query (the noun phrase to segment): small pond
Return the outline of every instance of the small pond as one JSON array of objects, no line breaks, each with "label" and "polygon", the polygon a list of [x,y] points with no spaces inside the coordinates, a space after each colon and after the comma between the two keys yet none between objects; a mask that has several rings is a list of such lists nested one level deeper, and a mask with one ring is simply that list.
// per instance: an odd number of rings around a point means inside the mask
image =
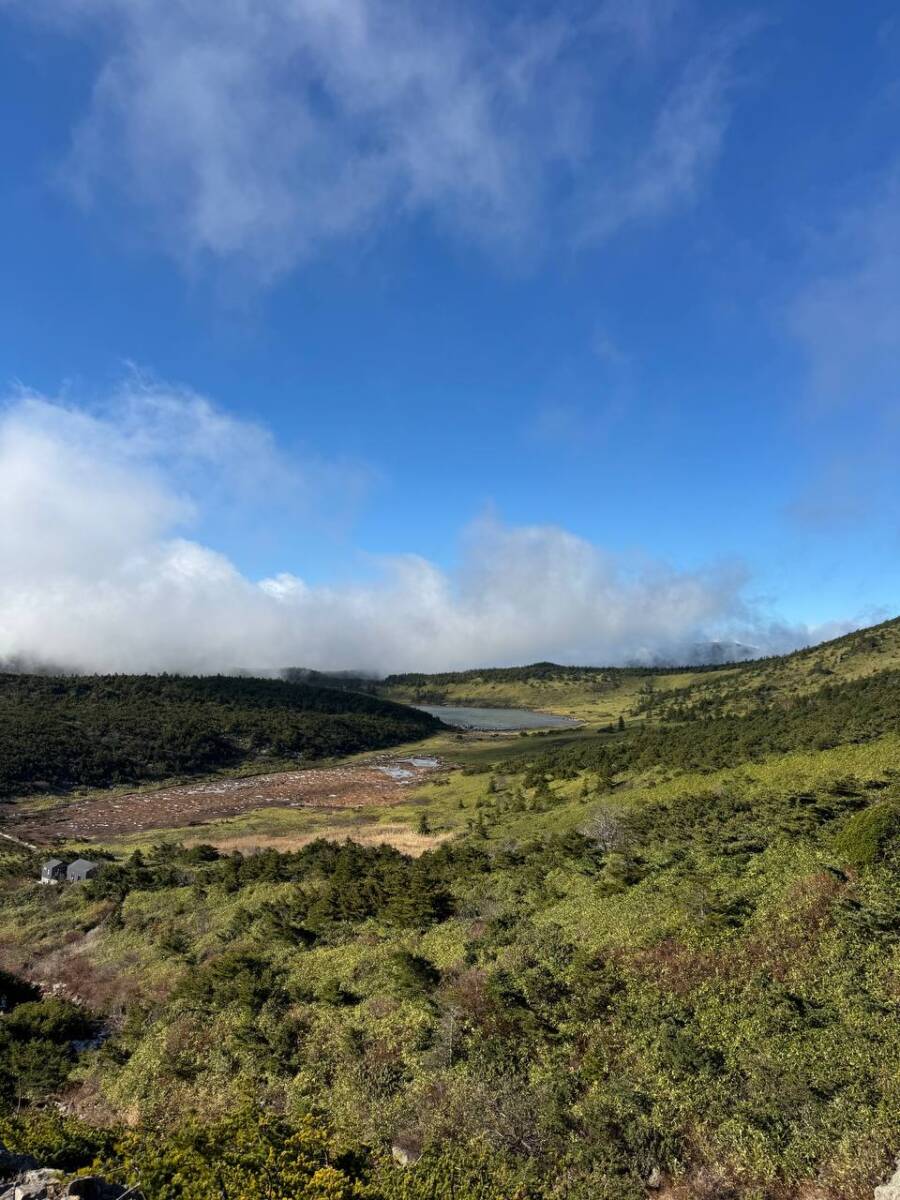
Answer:
[{"label": "small pond", "polygon": [[398,759],[395,764],[385,765],[377,765],[374,769],[396,780],[402,780],[414,778],[416,774],[415,768],[419,770],[434,770],[440,766],[439,760],[431,755]]},{"label": "small pond", "polygon": [[375,770],[395,780],[401,780],[413,778],[415,774],[413,770],[399,766],[393,765],[383,766],[385,765],[376,765]]},{"label": "small pond", "polygon": [[419,709],[437,717],[449,725],[464,729],[484,731],[513,731],[527,729],[544,729],[574,726],[580,723],[572,718],[525,709],[435,705],[416,705]]}]

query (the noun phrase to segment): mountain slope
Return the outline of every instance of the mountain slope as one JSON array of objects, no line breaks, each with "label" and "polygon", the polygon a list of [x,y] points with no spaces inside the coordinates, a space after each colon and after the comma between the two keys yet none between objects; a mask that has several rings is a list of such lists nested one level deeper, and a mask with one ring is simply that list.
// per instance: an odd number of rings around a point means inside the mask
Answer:
[{"label": "mountain slope", "polygon": [[900,617],[788,655],[709,667],[635,668],[580,667],[543,663],[517,668],[495,668],[427,675],[409,674],[388,676],[378,688],[383,696],[408,703],[435,703],[533,707],[598,722],[654,716],[677,717],[678,709],[695,708],[699,711],[746,712],[760,704],[813,692],[829,684],[858,679],[883,670],[900,668]]}]

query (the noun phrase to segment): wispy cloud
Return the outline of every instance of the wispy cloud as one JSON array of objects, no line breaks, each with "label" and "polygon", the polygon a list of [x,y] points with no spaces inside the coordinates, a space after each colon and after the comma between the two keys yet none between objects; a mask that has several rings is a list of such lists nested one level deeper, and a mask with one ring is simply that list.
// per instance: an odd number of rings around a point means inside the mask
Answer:
[{"label": "wispy cloud", "polygon": [[[135,0],[34,0],[27,7],[67,32],[93,28],[101,64],[88,113],[81,115],[63,178],[86,206],[124,198],[172,255],[193,266],[218,262],[238,264],[260,281],[272,280],[337,240],[369,233],[388,221],[423,212],[444,228],[498,248],[533,246],[540,231],[556,227],[556,237],[571,233],[571,207],[563,197],[589,196],[589,217],[578,225],[582,240],[606,236],[629,221],[653,222],[693,198],[716,157],[728,119],[734,38],[693,36],[691,49],[660,54],[681,7],[673,0],[628,4],[607,0],[588,16],[576,7],[502,18],[475,4],[448,9],[400,0],[279,0],[255,7],[242,0],[196,0],[190,5]],[[649,133],[632,129],[633,100],[642,87],[641,109],[650,113]],[[634,146],[626,160],[612,147],[621,142]]]},{"label": "wispy cloud", "polygon": [[869,181],[866,198],[845,208],[831,227],[816,229],[810,236],[811,267],[808,279],[795,298],[789,312],[790,329],[803,345],[814,374],[813,384],[820,398],[851,403],[880,396],[884,402],[897,405],[900,373],[900,161],[879,177]]},{"label": "wispy cloud", "polygon": [[805,441],[819,460],[817,472],[789,509],[789,514],[804,525],[826,531],[870,521],[874,514],[895,514],[899,496],[896,465],[900,449],[900,160],[866,180],[863,198],[858,183],[854,201],[842,205],[837,217],[815,226],[808,235],[803,278],[787,308],[787,329],[803,351],[810,377],[802,405]]},{"label": "wispy cloud", "polygon": [[684,571],[653,561],[624,559],[555,526],[511,527],[486,518],[465,532],[461,566],[452,573],[408,552],[380,558],[375,582],[312,586],[291,569],[261,580],[250,579],[227,557],[188,534],[238,467],[302,492],[302,467],[296,479],[264,429],[236,421],[191,391],[131,379],[108,402],[83,405],[17,393],[0,410],[0,657],[19,656],[84,668],[119,670],[274,668],[297,663],[321,668],[436,669],[551,658],[584,662],[620,662],[658,656],[678,659],[709,638],[732,638],[770,649],[812,640],[813,631],[767,624],[744,599],[746,573],[735,565]]},{"label": "wispy cloud", "polygon": [[580,232],[580,242],[602,241],[626,226],[651,224],[671,211],[692,202],[718,157],[730,118],[735,88],[739,80],[734,61],[738,51],[757,27],[756,22],[746,21],[719,35],[687,59],[676,82],[659,105],[648,137],[635,151],[622,170],[602,176],[585,194]]}]

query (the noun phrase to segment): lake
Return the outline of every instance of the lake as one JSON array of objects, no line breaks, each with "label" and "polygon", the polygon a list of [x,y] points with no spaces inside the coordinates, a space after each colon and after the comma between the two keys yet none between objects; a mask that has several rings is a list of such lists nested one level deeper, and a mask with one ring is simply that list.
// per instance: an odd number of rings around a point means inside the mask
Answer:
[{"label": "lake", "polygon": [[572,718],[525,709],[434,705],[416,705],[415,707],[440,719],[449,725],[464,729],[487,731],[513,731],[527,729],[543,729],[573,726],[580,723]]}]

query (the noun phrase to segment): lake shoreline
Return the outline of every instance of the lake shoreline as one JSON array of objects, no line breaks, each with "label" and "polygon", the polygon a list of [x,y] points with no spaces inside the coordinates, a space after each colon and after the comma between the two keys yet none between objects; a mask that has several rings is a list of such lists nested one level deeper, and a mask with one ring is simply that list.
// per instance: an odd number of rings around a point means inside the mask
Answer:
[{"label": "lake shoreline", "polygon": [[459,705],[414,705],[417,709],[436,717],[451,727],[476,732],[515,732],[553,729],[574,728],[584,723],[576,718],[524,708]]}]

